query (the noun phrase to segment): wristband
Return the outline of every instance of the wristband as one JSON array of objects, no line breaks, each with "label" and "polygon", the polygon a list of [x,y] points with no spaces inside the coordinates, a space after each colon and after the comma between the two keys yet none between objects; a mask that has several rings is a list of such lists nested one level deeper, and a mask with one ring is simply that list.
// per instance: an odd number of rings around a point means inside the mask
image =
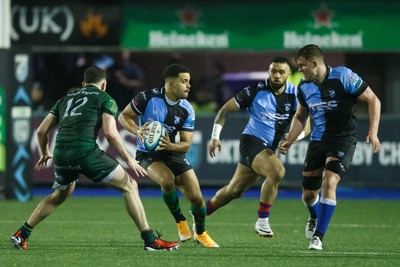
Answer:
[{"label": "wristband", "polygon": [[219,140],[220,134],[222,129],[222,125],[218,124],[214,124],[211,136],[211,139],[214,139]]}]

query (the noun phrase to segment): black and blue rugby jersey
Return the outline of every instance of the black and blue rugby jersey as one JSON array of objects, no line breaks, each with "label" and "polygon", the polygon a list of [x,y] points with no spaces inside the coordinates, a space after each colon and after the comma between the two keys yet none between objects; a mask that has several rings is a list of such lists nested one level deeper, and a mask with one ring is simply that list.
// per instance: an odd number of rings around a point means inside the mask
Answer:
[{"label": "black and blue rugby jersey", "polygon": [[[135,96],[130,105],[133,110],[139,117],[139,124],[140,128],[145,122],[157,121],[161,122],[168,133],[171,142],[175,142],[175,138],[179,130],[180,131],[188,131],[192,132],[194,130],[195,120],[195,115],[192,105],[185,99],[181,99],[174,104],[167,103],[165,92],[165,88],[162,87],[144,91]],[[137,149],[140,151],[148,152],[138,138],[137,141]]]},{"label": "black and blue rugby jersey", "polygon": [[355,115],[357,97],[363,93],[368,86],[358,75],[351,70],[345,67],[338,67],[332,68],[327,66],[327,75],[324,81],[319,86],[312,82],[302,81],[299,85],[298,89],[299,91],[298,95],[299,103],[309,109],[313,120],[313,126],[310,140],[320,141],[347,138],[357,141],[357,125]]},{"label": "black and blue rugby jersey", "polygon": [[238,106],[242,109],[247,108],[250,118],[242,134],[248,134],[256,137],[264,141],[268,147],[276,148],[291,120],[297,108],[297,91],[296,86],[288,82],[287,81],[285,91],[279,95],[275,95],[273,90],[268,83],[263,81],[254,86],[250,86],[243,89],[235,96],[235,100]]}]

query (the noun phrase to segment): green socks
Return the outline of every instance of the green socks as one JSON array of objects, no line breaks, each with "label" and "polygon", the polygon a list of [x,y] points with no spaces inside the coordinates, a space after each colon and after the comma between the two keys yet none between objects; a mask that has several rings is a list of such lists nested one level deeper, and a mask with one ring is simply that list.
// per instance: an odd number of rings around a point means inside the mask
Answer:
[{"label": "green socks", "polygon": [[147,230],[145,230],[141,232],[141,237],[144,241],[146,244],[150,244],[155,242],[156,238],[156,236],[154,234],[153,230],[149,229]]},{"label": "green socks", "polygon": [[198,234],[202,234],[205,230],[205,226],[206,210],[207,210],[205,205],[201,208],[195,208],[192,204],[191,207],[191,211],[194,217],[196,228],[196,233]]},{"label": "green socks", "polygon": [[179,197],[176,188],[174,188],[174,190],[172,192],[168,193],[166,193],[162,191],[162,195],[163,199],[170,211],[173,216],[174,216],[176,223],[186,220],[181,211],[179,203]]},{"label": "green socks", "polygon": [[26,221],[19,229],[21,232],[22,237],[26,239],[30,236],[31,232],[33,229],[32,225],[31,227]]}]

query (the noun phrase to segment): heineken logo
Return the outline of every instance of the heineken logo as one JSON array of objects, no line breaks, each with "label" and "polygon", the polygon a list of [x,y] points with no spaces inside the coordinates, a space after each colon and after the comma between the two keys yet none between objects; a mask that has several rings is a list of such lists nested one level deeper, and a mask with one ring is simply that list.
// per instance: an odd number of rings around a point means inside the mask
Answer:
[{"label": "heineken logo", "polygon": [[149,31],[149,48],[229,48],[229,37],[227,31],[220,34],[207,34],[201,31],[197,31],[196,33],[188,34],[179,33],[175,31],[165,33],[161,31]]},{"label": "heineken logo", "polygon": [[[216,1],[212,3],[208,1],[198,1],[194,4],[184,4],[173,1],[167,5],[161,6],[154,1],[146,1],[147,3],[139,8],[133,3],[127,4],[126,15],[123,20],[123,34],[121,43],[123,47],[143,49],[229,49],[236,50],[247,49],[260,51],[271,50],[290,50],[297,49],[309,43],[314,43],[327,50],[358,51],[392,50],[396,51],[400,46],[399,29],[399,18],[400,7],[396,1],[382,1],[376,4],[372,10],[369,5],[358,5],[354,8],[350,8],[339,1],[311,1],[306,5],[298,4],[285,6],[287,13],[300,14],[305,16],[289,16],[277,24],[277,20],[282,15],[278,12],[271,13],[272,10],[280,10],[282,6],[281,2],[268,1],[268,5],[260,3],[255,3],[250,6],[244,1],[239,1],[233,5]],[[149,19],[149,14],[155,18],[159,16],[159,20]]]},{"label": "heineken logo", "polygon": [[296,49],[303,46],[311,43],[316,44],[324,48],[363,48],[363,32],[359,31],[358,33],[352,34],[342,34],[335,31],[325,34],[315,34],[308,31],[304,33],[300,33],[293,31],[284,31],[284,48]]},{"label": "heineken logo", "polygon": [[[313,30],[303,32],[293,31],[283,31],[283,47],[289,49],[298,49],[298,48],[311,43],[316,44],[323,48],[338,49],[343,49],[347,48],[354,49],[359,49],[363,48],[363,31],[361,30],[355,33],[345,33],[339,32],[339,24],[333,21],[333,19],[335,12],[327,7],[324,3],[316,10],[310,11],[314,21],[307,26]],[[336,30],[331,30],[332,28],[336,28]]]}]

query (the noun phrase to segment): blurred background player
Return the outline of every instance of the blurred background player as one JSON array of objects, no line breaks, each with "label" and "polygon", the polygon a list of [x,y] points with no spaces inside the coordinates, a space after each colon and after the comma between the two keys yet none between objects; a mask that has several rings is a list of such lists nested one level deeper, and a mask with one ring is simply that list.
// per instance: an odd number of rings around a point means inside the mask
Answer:
[{"label": "blurred background player", "polygon": [[286,81],[290,74],[290,66],[288,60],[278,56],[269,64],[269,78],[253,86],[245,87],[234,97],[229,100],[218,112],[215,119],[209,149],[210,157],[216,157],[216,148],[220,151],[222,146],[219,139],[220,133],[228,115],[246,108],[251,116],[241,136],[240,143],[240,149],[241,159],[229,184],[220,189],[207,203],[207,214],[211,215],[214,211],[227,204],[232,200],[238,198],[258,180],[262,177],[266,177],[261,187],[258,215],[258,219],[255,225],[255,232],[261,236],[268,237],[274,236],[269,224],[270,209],[277,195],[279,185],[285,174],[285,168],[275,152],[278,145],[297,108],[297,91],[296,86]]},{"label": "blurred background player", "polygon": [[72,194],[80,174],[83,174],[96,183],[103,183],[122,192],[128,213],[138,228],[144,241],[144,249],[149,251],[160,250],[171,250],[179,247],[179,243],[164,241],[157,237],[149,227],[143,206],[139,196],[137,183],[123,168],[118,162],[100,149],[96,143],[98,132],[102,128],[107,141],[132,170],[139,176],[145,176],[146,172],[131,156],[126,149],[118,132],[115,119],[118,109],[114,100],[105,92],[107,83],[105,71],[95,67],[89,67],[84,74],[83,87],[70,92],[56,103],[38,128],[37,135],[41,156],[35,166],[35,170],[42,170],[46,165],[48,160],[53,158],[53,154],[49,150],[49,132],[58,125],[58,130],[54,152],[54,162],[55,181],[53,185],[54,191],[41,201],[28,219],[11,238],[13,245],[18,249],[28,249],[27,242],[32,230],[48,216]]},{"label": "blurred background player", "polygon": [[[164,70],[164,76],[165,83],[164,87],[141,92],[125,108],[119,116],[119,122],[126,129],[137,136],[137,159],[146,170],[148,177],[161,186],[163,199],[176,221],[180,240],[185,241],[192,237],[185,217],[181,211],[177,187],[191,203],[191,212],[195,220],[194,239],[206,247],[219,247],[217,243],[211,238],[205,230],[206,209],[197,177],[191,165],[186,158],[185,153],[189,151],[193,137],[193,133],[195,122],[195,116],[194,111],[187,99],[191,87],[189,69],[181,64],[170,64]],[[160,139],[158,151],[148,151],[143,144],[143,139],[148,129],[147,124],[152,121],[160,121],[168,132]],[[133,121],[139,116],[139,126]],[[174,140],[179,131],[179,141]]]},{"label": "blurred background player", "polygon": [[131,51],[127,50],[123,50],[120,55],[120,57],[116,60],[116,64],[111,68],[113,74],[112,81],[113,82],[112,87],[112,94],[120,108],[124,108],[135,95],[141,91],[142,91],[145,85],[145,77],[142,69],[137,63],[132,60],[132,55]]},{"label": "blurred background player", "polygon": [[[367,103],[370,121],[369,131],[366,137],[366,143],[372,143],[373,152],[377,153],[380,148],[380,142],[377,135],[379,124],[381,103],[370,87],[353,71],[343,66],[333,68],[326,65],[322,50],[316,45],[309,44],[297,51],[296,60],[304,77],[298,88],[299,92],[298,96],[299,104],[286,139],[279,146],[279,151],[285,154],[302,130],[310,113],[313,120],[312,134],[306,155],[303,173],[303,193],[302,198],[309,211],[309,218],[306,225],[306,237],[310,239],[309,250],[323,250],[322,241],[336,206],[336,188],[339,181],[347,171],[354,154],[357,142],[357,125],[355,114],[357,99]],[[319,193],[322,186],[322,194],[319,200]]]}]

